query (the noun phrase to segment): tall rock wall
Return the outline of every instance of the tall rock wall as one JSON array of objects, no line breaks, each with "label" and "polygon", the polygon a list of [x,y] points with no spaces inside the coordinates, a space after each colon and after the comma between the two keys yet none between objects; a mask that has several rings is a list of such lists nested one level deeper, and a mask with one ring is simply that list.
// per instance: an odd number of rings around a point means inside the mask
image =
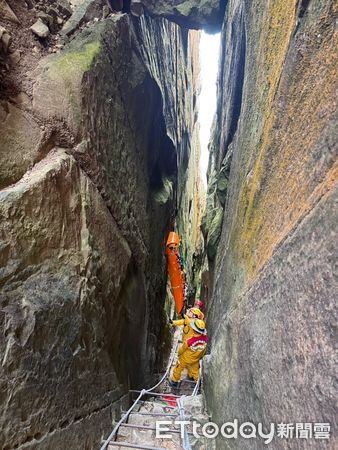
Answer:
[{"label": "tall rock wall", "polygon": [[[205,366],[206,399],[213,420],[220,423],[237,418],[241,422],[265,423],[330,422],[332,431],[337,426],[333,400],[336,396],[334,361],[334,333],[337,323],[335,304],[337,281],[334,265],[337,254],[337,105],[336,101],[337,63],[337,3],[333,1],[260,1],[233,0],[228,2],[222,32],[222,48],[218,89],[218,103],[209,166],[209,193],[203,227],[207,240],[207,249],[212,276],[212,294],[207,316],[211,341],[210,363]],[[288,440],[276,438],[270,446],[275,449],[294,448],[335,448],[334,435],[330,441],[316,440]],[[218,439],[216,448],[261,449],[266,447],[261,439]]]},{"label": "tall rock wall", "polygon": [[193,100],[189,106],[183,99],[182,106],[185,117],[189,117],[194,125],[189,134],[183,133],[186,150],[186,156],[179,161],[178,172],[179,181],[177,195],[177,229],[181,238],[181,247],[180,251],[182,264],[184,269],[186,282],[186,299],[187,305],[193,305],[196,295],[199,295],[200,275],[200,271],[203,259],[204,250],[203,245],[203,239],[200,226],[205,207],[205,190],[201,176],[200,163],[200,151],[199,124],[197,120],[197,109],[200,86],[199,45],[199,41],[200,37],[199,33],[190,31],[189,36],[190,39],[189,46],[190,59],[192,67],[192,83],[188,83],[187,88],[191,95],[188,97]]},{"label": "tall rock wall", "polygon": [[[190,135],[195,126],[192,67],[188,57],[190,47],[188,33],[163,19],[139,18],[111,11],[104,1],[77,1],[71,6],[66,0],[50,2],[1,2],[9,7],[17,20],[1,19],[3,43],[10,36],[11,42],[0,55],[1,88],[0,117],[0,265],[1,379],[0,447],[4,449],[19,448],[98,448],[100,436],[105,437],[111,426],[111,410],[129,386],[144,386],[161,363],[164,354],[163,313],[166,285],[166,268],[164,252],[165,233],[172,226],[176,205],[176,193],[179,183],[178,160],[189,160]],[[38,33],[48,28],[48,35],[39,37],[29,28],[39,19]],[[178,102],[191,110],[188,116]]]},{"label": "tall rock wall", "polygon": [[[189,31],[184,28],[174,27],[178,44],[182,41],[187,45],[176,45],[174,39],[172,47],[166,49],[165,63],[167,66],[165,72],[162,67],[163,63],[159,57],[158,44],[161,43],[161,48],[165,47],[165,43],[170,41],[169,29],[173,27],[165,20],[158,18],[156,22],[146,15],[142,15],[140,20],[136,22],[137,35],[141,42],[146,42],[147,46],[140,46],[143,57],[150,72],[160,87],[164,100],[163,108],[166,120],[168,134],[179,150],[177,156],[177,188],[174,195],[175,211],[171,225],[176,226],[181,238],[181,255],[188,287],[188,300],[192,300],[198,282],[195,278],[196,269],[203,253],[203,242],[200,227],[201,220],[204,208],[204,199],[205,195],[200,174],[200,157],[199,128],[197,118],[198,97],[200,88],[199,45],[200,34],[196,31]],[[187,66],[186,71],[182,70],[182,61],[186,62]],[[158,22],[162,24],[162,28],[155,26]],[[174,88],[168,90],[168,85]]]}]

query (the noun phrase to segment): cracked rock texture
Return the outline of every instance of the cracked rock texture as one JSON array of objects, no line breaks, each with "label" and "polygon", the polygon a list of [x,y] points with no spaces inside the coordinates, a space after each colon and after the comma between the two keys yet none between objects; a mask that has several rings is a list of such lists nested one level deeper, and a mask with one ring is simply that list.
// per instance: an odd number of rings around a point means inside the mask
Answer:
[{"label": "cracked rock texture", "polygon": [[[198,42],[184,30],[162,18],[134,17],[120,13],[111,13],[101,1],[56,1],[50,2],[7,2],[20,21],[21,26],[2,19],[1,23],[13,36],[12,48],[21,52],[22,57],[16,66],[1,66],[0,145],[0,338],[1,358],[0,381],[1,402],[0,423],[0,447],[7,450],[14,448],[65,449],[96,448],[111,429],[111,410],[129,386],[136,388],[149,384],[155,370],[159,370],[166,351],[162,343],[169,341],[163,332],[166,273],[164,247],[167,231],[172,227],[178,189],[183,191],[185,169],[177,170],[181,160],[188,166],[190,155],[195,155],[189,136],[196,136],[196,82],[191,54]],[[43,21],[52,5],[58,15],[43,43],[29,29],[40,16]]]},{"label": "cracked rock texture", "polygon": [[[207,316],[211,341],[211,360],[205,368],[206,399],[212,419],[220,423],[230,420],[270,423],[331,422],[331,440],[288,440],[277,438],[270,444],[272,449],[336,449],[336,428],[335,401],[337,394],[335,379],[335,333],[337,326],[337,209],[337,106],[336,102],[337,62],[337,3],[333,1],[237,1],[228,2],[222,34],[222,49],[218,87],[218,105],[211,146],[207,208],[203,223],[212,278],[212,292]],[[219,440],[216,446],[220,449],[264,449],[266,445],[259,439]]]}]

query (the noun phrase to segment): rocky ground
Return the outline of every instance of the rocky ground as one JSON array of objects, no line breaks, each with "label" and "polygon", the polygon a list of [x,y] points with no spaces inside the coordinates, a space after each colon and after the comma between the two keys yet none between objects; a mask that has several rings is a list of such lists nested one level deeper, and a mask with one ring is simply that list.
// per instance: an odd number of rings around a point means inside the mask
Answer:
[{"label": "rocky ground", "polygon": [[39,59],[49,53],[60,51],[62,46],[58,32],[61,30],[63,24],[71,15],[73,11],[70,2],[26,1],[2,1],[0,5],[0,12],[3,24],[2,28],[6,30],[6,32],[10,38],[10,45],[2,49],[1,53],[0,86],[0,98],[5,99],[12,98],[14,101],[16,96],[23,92],[29,95],[32,90],[32,81],[27,79],[26,73],[31,70],[36,66]]}]

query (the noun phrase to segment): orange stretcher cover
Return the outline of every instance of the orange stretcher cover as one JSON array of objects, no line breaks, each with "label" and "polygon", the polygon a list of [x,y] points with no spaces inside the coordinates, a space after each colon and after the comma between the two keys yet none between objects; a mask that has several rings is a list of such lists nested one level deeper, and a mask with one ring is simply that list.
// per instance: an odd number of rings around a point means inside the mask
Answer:
[{"label": "orange stretcher cover", "polygon": [[168,238],[166,246],[166,252],[168,264],[168,272],[171,285],[172,292],[175,302],[177,314],[181,314],[184,306],[184,282],[182,274],[179,256],[179,248],[180,240],[178,234],[170,231]]}]

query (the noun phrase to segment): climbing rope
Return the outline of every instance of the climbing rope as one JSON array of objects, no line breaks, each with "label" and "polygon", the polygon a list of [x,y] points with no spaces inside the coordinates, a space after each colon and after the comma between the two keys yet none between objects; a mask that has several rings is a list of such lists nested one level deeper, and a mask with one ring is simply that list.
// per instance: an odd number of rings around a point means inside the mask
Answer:
[{"label": "climbing rope", "polygon": [[[160,394],[152,392],[163,383],[168,376],[174,361],[179,343],[179,338],[173,348],[172,354],[169,361],[165,372],[161,379],[153,386],[147,389],[143,389],[140,391],[129,391],[132,392],[139,392],[138,396],[129,409],[124,414],[115,426],[112,431],[108,437],[104,442],[100,448],[100,450],[106,450],[111,441],[117,434],[119,429],[128,418],[137,405],[145,395],[149,394],[156,395]],[[178,396],[170,395],[177,398],[176,402],[181,420],[185,420],[184,409],[182,404],[182,400],[186,395]],[[182,445],[184,450],[191,450],[191,447],[186,429],[182,438]],[[198,389],[200,385],[200,377],[195,386],[192,394],[193,396],[197,395]],[[166,394],[161,394],[162,396],[166,396]],[[200,369],[200,376],[201,374],[201,367]]]},{"label": "climbing rope", "polygon": [[140,393],[138,397],[133,404],[129,409],[122,417],[119,422],[118,422],[109,436],[102,446],[100,450],[106,450],[107,447],[112,438],[115,436],[119,429],[121,425],[127,418],[130,414],[138,402],[146,392],[145,388]]},{"label": "climbing rope", "polygon": [[[182,442],[183,450],[191,450],[190,442],[188,436],[187,431],[185,426],[184,429]],[[178,409],[179,409],[180,420],[183,422],[185,421],[185,417],[184,410],[182,403],[182,399],[186,396],[183,396],[177,400]]]},{"label": "climbing rope", "polygon": [[178,345],[178,341],[175,346],[171,357],[166,370],[163,376],[157,384],[148,389],[142,389],[139,394],[137,398],[129,409],[122,417],[116,425],[106,440],[101,447],[100,450],[106,450],[108,445],[111,440],[115,436],[119,429],[121,425],[128,417],[133,410],[144,395],[149,394],[157,388],[167,377],[175,357]]},{"label": "climbing rope", "polygon": [[201,360],[200,363],[199,373],[199,377],[197,382],[194,388],[194,390],[192,396],[196,396],[199,390],[200,384],[201,384],[202,374],[202,368],[203,360]]}]

